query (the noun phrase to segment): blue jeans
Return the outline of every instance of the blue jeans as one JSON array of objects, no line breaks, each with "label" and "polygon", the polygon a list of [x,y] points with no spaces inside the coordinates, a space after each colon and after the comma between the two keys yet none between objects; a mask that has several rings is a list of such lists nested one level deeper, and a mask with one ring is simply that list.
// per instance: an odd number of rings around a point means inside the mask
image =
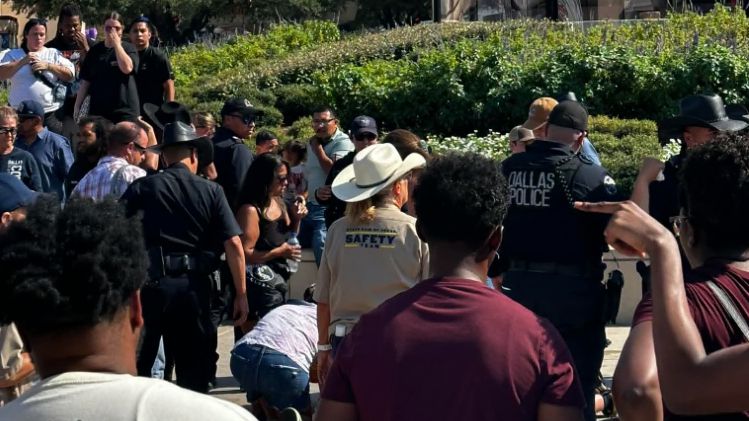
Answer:
[{"label": "blue jeans", "polygon": [[164,348],[164,342],[162,337],[159,343],[158,353],[151,369],[151,378],[164,379],[165,370],[166,366],[166,360]]},{"label": "blue jeans", "polygon": [[304,411],[310,408],[309,381],[309,373],[304,371],[299,365],[282,353],[261,345],[250,345],[244,344],[236,347],[231,353],[230,368],[233,376],[240,384],[246,392],[248,402],[252,402],[262,397],[272,406],[281,409],[292,407],[300,411]]},{"label": "blue jeans", "polygon": [[298,238],[303,248],[312,247],[317,266],[319,267],[325,242],[327,230],[324,217],[325,207],[314,203],[307,203],[308,214],[301,222]]}]

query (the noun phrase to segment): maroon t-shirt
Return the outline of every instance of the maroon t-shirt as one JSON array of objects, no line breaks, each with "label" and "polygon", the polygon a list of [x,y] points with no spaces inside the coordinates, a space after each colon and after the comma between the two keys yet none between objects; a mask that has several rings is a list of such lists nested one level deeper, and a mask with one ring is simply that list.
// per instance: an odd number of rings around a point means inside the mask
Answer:
[{"label": "maroon t-shirt", "polygon": [[[688,303],[692,316],[699,331],[707,354],[714,352],[718,350],[745,342],[744,336],[737,326],[723,308],[720,302],[709,287],[706,281],[711,280],[719,286],[730,297],[744,319],[749,321],[749,272],[742,271],[724,264],[711,263],[691,271],[686,275],[685,286]],[[744,413],[715,415],[705,416],[679,416],[668,413],[664,416],[666,421],[681,420],[711,420],[715,421],[732,420],[749,420],[749,412]],[[652,298],[647,294],[639,304],[633,317],[633,326],[653,319]]]},{"label": "maroon t-shirt", "polygon": [[426,280],[385,302],[375,310],[363,316],[339,349],[322,393],[324,399],[355,404],[360,421],[376,421],[429,419],[436,420],[535,420],[540,402],[563,406],[584,407],[584,400],[579,382],[575,374],[571,357],[561,337],[552,325],[503,295],[476,281],[444,278]]}]

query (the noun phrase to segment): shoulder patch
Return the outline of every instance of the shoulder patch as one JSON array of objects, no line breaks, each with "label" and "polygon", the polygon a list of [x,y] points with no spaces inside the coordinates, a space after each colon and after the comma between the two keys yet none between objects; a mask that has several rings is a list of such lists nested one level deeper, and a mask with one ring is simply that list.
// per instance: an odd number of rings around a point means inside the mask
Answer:
[{"label": "shoulder patch", "polygon": [[617,193],[617,188],[616,184],[614,180],[610,175],[606,175],[603,181],[604,187],[607,193],[613,195]]}]

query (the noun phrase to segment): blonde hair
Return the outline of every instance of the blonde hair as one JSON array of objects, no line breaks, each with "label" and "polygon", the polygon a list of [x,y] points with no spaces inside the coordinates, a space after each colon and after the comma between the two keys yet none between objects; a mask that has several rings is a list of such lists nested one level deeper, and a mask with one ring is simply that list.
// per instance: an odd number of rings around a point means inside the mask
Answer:
[{"label": "blonde hair", "polygon": [[210,112],[195,112],[192,117],[192,121],[195,127],[203,127],[212,129],[216,127],[216,123],[215,119]]},{"label": "blonde hair", "polygon": [[11,119],[9,118],[15,119],[16,122],[18,122],[18,117],[17,113],[12,107],[6,106],[0,106],[0,119]]},{"label": "blonde hair", "polygon": [[349,202],[346,207],[345,216],[349,218],[354,222],[359,223],[368,223],[373,221],[376,215],[376,208],[381,207],[389,201],[393,196],[392,191],[395,184],[401,181],[404,178],[402,177],[390,184],[385,188],[371,197],[357,202]]}]

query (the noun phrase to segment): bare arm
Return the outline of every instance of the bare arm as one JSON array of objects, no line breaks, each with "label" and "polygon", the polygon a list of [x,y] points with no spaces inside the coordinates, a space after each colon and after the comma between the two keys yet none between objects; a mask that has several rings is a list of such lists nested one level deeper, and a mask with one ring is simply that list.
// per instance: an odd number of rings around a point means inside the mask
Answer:
[{"label": "bare arm", "polygon": [[81,104],[83,103],[83,101],[88,94],[88,91],[90,87],[90,82],[85,80],[81,80],[79,90],[77,94],[76,99],[74,106],[74,110],[73,117],[77,120],[79,116]]},{"label": "bare arm", "polygon": [[749,409],[749,391],[746,387],[746,380],[749,375],[749,345],[734,346],[707,356],[701,337],[689,310],[681,272],[681,263],[678,249],[674,240],[652,247],[651,256],[652,291],[654,303],[654,341],[663,397],[668,407],[676,413],[690,415],[744,411]]},{"label": "bare arm", "polygon": [[538,417],[538,421],[581,421],[584,419],[582,410],[579,408],[567,406],[563,406],[548,404],[543,402],[539,404]]},{"label": "bare arm", "polygon": [[322,399],[317,413],[316,420],[319,421],[357,421],[358,419],[355,404],[334,401],[325,399]]},{"label": "bare arm", "polygon": [[631,202],[620,203],[576,204],[576,209],[613,214],[605,232],[607,242],[624,254],[641,257],[646,254],[650,256],[652,285],[654,346],[662,395],[669,409],[680,414],[705,414],[743,411],[749,409],[749,390],[744,386],[749,372],[749,345],[731,347],[707,356],[698,330],[691,316],[684,287],[681,260],[676,239],[668,230]]},{"label": "bare arm", "polygon": [[0,80],[6,80],[14,76],[17,72],[23,65],[28,64],[30,59],[28,55],[25,55],[22,59],[0,65]]},{"label": "bare arm", "polygon": [[332,167],[334,162],[331,158],[327,156],[323,148],[318,139],[314,137],[311,142],[311,148],[318,160],[322,169],[323,169],[326,174],[330,171]]},{"label": "bare arm", "polygon": [[662,400],[658,378],[653,340],[652,322],[648,321],[637,324],[632,328],[620,356],[614,375],[613,390],[615,405],[620,419],[624,421],[635,420],[646,420],[659,421],[663,419]]},{"label": "bare arm", "polygon": [[163,85],[165,96],[165,100],[168,101],[174,101],[175,99],[175,87],[174,82],[171,78],[163,83]]},{"label": "bare arm", "polygon": [[[143,164],[144,169],[146,169],[154,171],[158,171],[159,159],[159,155],[147,149],[146,153],[145,160]],[[147,135],[148,140],[147,147],[151,147],[157,145],[157,141],[155,133],[152,126],[146,122],[143,118],[139,116],[138,119],[140,123]]]},{"label": "bare arm", "polygon": [[245,322],[249,312],[248,308],[246,284],[245,279],[245,259],[242,250],[241,242],[238,236],[234,236],[224,242],[224,248],[226,255],[226,260],[232,276],[236,294],[234,305],[234,316],[235,326],[239,326]]},{"label": "bare arm", "polygon": [[630,200],[637,204],[642,209],[649,213],[649,193],[650,183],[656,180],[658,176],[664,167],[664,164],[660,161],[654,158],[645,158],[642,163],[633,187],[632,194]]},{"label": "bare arm", "polygon": [[286,243],[283,244],[269,251],[260,251],[255,249],[255,247],[260,235],[259,226],[259,216],[258,211],[254,206],[248,205],[243,205],[237,212],[237,220],[242,231],[241,238],[241,242],[244,255],[248,263],[253,264],[261,264],[277,258],[289,258],[293,257],[296,250]]}]

